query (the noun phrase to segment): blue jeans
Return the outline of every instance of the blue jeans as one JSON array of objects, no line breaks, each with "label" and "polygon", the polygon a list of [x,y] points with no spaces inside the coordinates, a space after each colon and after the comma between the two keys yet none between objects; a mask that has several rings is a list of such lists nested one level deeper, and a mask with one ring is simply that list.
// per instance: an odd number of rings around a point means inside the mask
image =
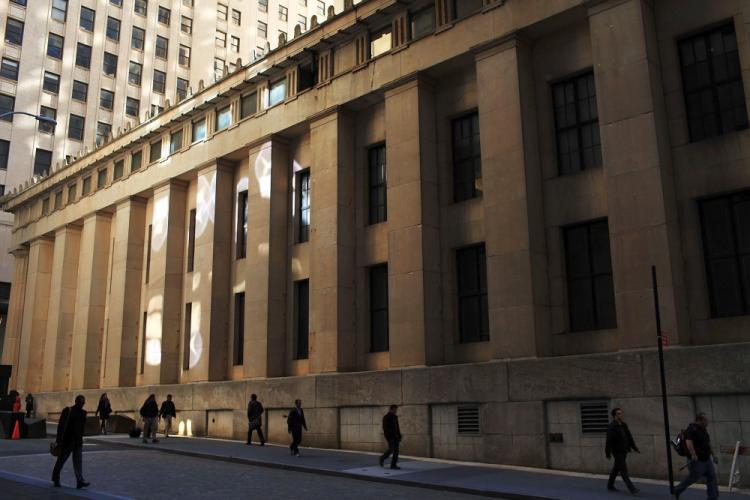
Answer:
[{"label": "blue jeans", "polygon": [[698,481],[705,475],[708,500],[714,500],[718,498],[719,494],[716,473],[713,462],[710,459],[705,461],[690,461],[688,465],[689,471],[689,475],[678,485],[674,488],[674,493],[678,495],[682,494],[688,487]]}]

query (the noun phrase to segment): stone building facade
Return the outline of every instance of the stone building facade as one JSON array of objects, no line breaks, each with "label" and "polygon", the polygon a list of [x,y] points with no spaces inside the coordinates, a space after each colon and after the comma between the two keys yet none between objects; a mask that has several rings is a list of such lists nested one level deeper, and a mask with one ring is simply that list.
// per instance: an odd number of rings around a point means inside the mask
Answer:
[{"label": "stone building facade", "polygon": [[286,441],[283,417],[295,398],[303,399],[310,425],[307,444],[373,450],[382,445],[377,424],[386,404],[401,404],[404,453],[498,463],[594,471],[606,470],[602,429],[613,406],[622,406],[642,452],[631,463],[635,475],[665,474],[651,268],[657,266],[672,428],[684,427],[697,410],[710,412],[714,439],[721,447],[750,439],[750,288],[744,231],[750,216],[746,96],[750,77],[747,3],[739,1],[617,0],[371,0],[348,6],[344,12],[61,169],[3,199],[3,207],[15,214],[13,235],[16,270],[3,362],[14,365],[13,386],[38,394],[39,411],[53,418],[77,391],[95,397],[106,389],[116,411],[134,415],[147,393],[174,394],[180,418],[197,434],[240,438],[246,429],[244,409],[251,391],[265,403],[271,440]]}]

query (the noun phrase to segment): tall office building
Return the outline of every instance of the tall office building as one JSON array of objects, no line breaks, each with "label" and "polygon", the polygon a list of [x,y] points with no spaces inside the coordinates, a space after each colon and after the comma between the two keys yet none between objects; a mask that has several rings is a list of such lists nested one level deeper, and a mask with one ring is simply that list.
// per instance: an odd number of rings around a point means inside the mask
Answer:
[{"label": "tall office building", "polygon": [[[5,0],[0,3],[0,55],[0,113],[16,110],[51,117],[58,121],[55,127],[24,116],[0,118],[0,196],[7,186],[17,186],[61,162],[77,157],[110,134],[153,116],[172,103],[183,100],[191,89],[197,90],[201,79],[207,87],[227,69],[232,72],[240,58],[244,64],[277,46],[280,33],[292,39],[297,25],[303,33],[310,28],[313,15],[320,22],[326,18],[333,0]],[[13,217],[7,213],[0,213],[0,346],[12,272],[12,257],[6,256]]]}]

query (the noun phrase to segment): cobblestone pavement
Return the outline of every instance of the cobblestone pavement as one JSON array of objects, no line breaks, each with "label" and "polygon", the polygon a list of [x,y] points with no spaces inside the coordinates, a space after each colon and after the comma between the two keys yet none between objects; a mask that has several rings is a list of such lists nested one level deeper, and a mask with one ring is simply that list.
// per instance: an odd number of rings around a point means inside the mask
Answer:
[{"label": "cobblestone pavement", "polygon": [[[84,475],[92,484],[85,496],[89,498],[111,498],[115,496],[130,498],[177,498],[181,500],[196,498],[244,499],[249,498],[316,500],[339,499],[410,499],[451,500],[479,498],[474,496],[307,473],[274,469],[164,453],[154,450],[133,450],[90,444],[85,446],[84,461]],[[21,444],[0,442],[0,498],[74,498],[81,493],[71,487],[75,484],[71,463],[66,464],[62,474],[63,489],[56,489],[48,482],[55,459],[46,452],[48,440],[36,440]],[[24,484],[12,480],[19,475]]]}]

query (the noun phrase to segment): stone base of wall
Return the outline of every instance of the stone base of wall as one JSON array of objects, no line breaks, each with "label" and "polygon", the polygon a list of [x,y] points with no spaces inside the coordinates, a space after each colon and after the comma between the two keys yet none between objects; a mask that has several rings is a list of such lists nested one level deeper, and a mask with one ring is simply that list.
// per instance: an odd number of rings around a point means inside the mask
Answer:
[{"label": "stone base of wall", "polygon": [[[36,394],[38,415],[55,420],[64,406],[71,404],[76,393],[87,396],[87,407],[93,410],[101,393],[107,391],[115,413],[136,419],[142,402],[153,392],[160,402],[172,393],[179,414],[173,428],[177,429],[181,421],[195,435],[245,440],[247,431],[246,406],[251,393],[256,393],[266,408],[264,427],[269,442],[289,443],[285,418],[297,397],[302,400],[309,429],[302,443],[308,446],[373,451],[386,448],[380,428],[382,416],[390,404],[399,404],[403,454],[451,459],[605,473],[611,467],[604,455],[604,435],[582,433],[579,403],[594,400],[606,401],[609,409],[621,406],[642,454],[633,454],[629,463],[633,476],[666,477],[665,443],[656,353],[650,350],[629,352],[403,369],[372,372],[330,374],[280,378],[46,393]],[[692,420],[696,411],[706,411],[712,420],[709,429],[717,448],[750,443],[750,343],[728,345],[669,348],[665,351],[671,434],[675,434]],[[457,432],[457,406],[477,405],[480,417],[480,433],[464,434]],[[721,454],[719,468],[725,484],[732,456]],[[741,476],[746,485],[750,476],[750,458],[741,459]],[[682,458],[673,455],[675,470],[682,466]]]}]

